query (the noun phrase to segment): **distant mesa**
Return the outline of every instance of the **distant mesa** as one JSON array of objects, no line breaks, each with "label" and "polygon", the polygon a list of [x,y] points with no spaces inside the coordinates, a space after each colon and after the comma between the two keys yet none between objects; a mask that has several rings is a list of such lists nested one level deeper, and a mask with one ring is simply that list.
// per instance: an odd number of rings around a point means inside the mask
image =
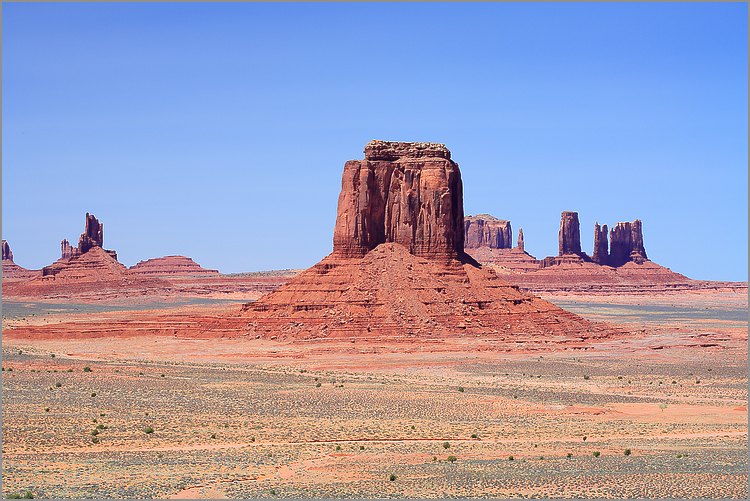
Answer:
[{"label": "distant mesa", "polygon": [[[596,289],[607,285],[616,291],[630,286],[645,287],[696,286],[700,284],[653,262],[648,259],[644,245],[642,221],[637,219],[631,222],[618,222],[608,233],[608,227],[597,222],[594,226],[593,251],[591,257],[581,249],[579,213],[565,210],[561,215],[560,228],[558,234],[558,255],[538,260],[524,251],[523,233],[519,231],[518,246],[511,249],[503,248],[499,249],[485,243],[477,247],[467,248],[467,252],[479,262],[489,265],[511,282],[531,291]],[[473,217],[488,221],[501,221],[493,216],[483,215]],[[466,240],[468,241],[470,228],[467,224]]]},{"label": "distant mesa", "polygon": [[39,270],[30,270],[22,267],[16,264],[13,259],[13,254],[7,241],[3,239],[2,242],[2,279],[24,279],[36,276],[40,273]]},{"label": "distant mesa", "polygon": [[128,269],[131,273],[149,276],[172,275],[215,275],[219,274],[219,270],[206,269],[202,267],[192,259],[184,256],[175,255],[173,256],[168,256],[141,261]]},{"label": "distant mesa", "polygon": [[477,248],[485,246],[494,249],[510,249],[512,246],[512,231],[510,221],[498,219],[490,215],[484,214],[480,214],[476,216],[466,216],[464,220],[465,232],[465,249]]},{"label": "distant mesa", "polygon": [[[613,330],[585,320],[500,280],[494,271],[482,267],[464,251],[465,229],[461,174],[448,149],[442,144],[372,141],[364,149],[365,159],[345,162],[334,234],[334,251],[320,262],[297,276],[274,292],[244,306],[240,315],[247,325],[244,335],[294,339],[341,338],[354,341],[361,337],[386,339],[390,344],[415,338],[422,340],[467,336],[487,338],[511,336],[518,340],[539,336],[574,336],[578,339],[611,335]],[[505,231],[498,228],[475,233],[499,246],[498,234],[503,233],[502,245],[507,245]]]}]

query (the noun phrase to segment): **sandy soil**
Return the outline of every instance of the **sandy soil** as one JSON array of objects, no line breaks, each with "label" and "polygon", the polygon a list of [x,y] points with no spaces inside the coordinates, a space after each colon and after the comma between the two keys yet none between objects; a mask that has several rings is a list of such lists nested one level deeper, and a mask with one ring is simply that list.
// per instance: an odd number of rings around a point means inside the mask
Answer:
[{"label": "sandy soil", "polygon": [[739,313],[747,311],[747,296],[732,291],[643,297],[562,295],[545,297],[590,319],[625,324],[633,336],[576,343],[489,343],[473,338],[393,344],[381,341],[284,343],[260,339],[218,339],[141,335],[88,338],[79,335],[39,338],[23,335],[25,326],[69,322],[82,326],[153,317],[155,311],[186,315],[218,315],[240,307],[232,302],[119,303],[99,308],[73,303],[55,307],[23,303],[3,319],[3,494],[31,491],[38,497],[152,497],[156,498],[353,497],[747,497],[747,322]]}]

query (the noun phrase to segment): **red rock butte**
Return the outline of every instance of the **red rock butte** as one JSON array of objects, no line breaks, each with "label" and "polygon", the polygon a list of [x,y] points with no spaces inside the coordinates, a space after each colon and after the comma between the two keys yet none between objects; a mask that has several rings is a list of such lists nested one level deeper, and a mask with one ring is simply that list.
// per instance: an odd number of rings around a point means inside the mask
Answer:
[{"label": "red rock butte", "polygon": [[240,314],[242,334],[274,339],[357,338],[361,337],[384,339],[393,342],[410,338],[431,339],[458,336],[521,340],[528,337],[544,336],[562,342],[566,339],[607,336],[615,332],[607,327],[592,323],[504,282],[491,269],[485,269],[464,252],[464,222],[461,173],[443,144],[372,141],[365,148],[365,159],[345,162],[335,228],[333,253],[274,292],[244,306]]},{"label": "red rock butte", "polygon": [[185,256],[173,255],[141,261],[128,269],[132,273],[153,276],[165,275],[169,276],[180,275],[218,275],[218,270],[207,269],[202,267],[192,259]]},{"label": "red rock butte", "polygon": [[39,275],[39,270],[30,270],[17,265],[14,261],[13,254],[7,241],[3,239],[2,242],[2,279],[27,279]]}]

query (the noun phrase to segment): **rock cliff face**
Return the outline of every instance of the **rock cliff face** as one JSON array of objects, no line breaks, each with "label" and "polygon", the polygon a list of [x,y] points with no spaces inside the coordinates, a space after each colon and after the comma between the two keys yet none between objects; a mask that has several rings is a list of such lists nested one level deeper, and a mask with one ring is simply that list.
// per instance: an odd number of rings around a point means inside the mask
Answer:
[{"label": "rock cliff face", "polygon": [[594,246],[592,258],[593,262],[601,265],[605,265],[609,263],[609,257],[607,225],[600,226],[596,221],[594,231]]},{"label": "rock cliff face", "polygon": [[432,258],[455,258],[463,253],[464,237],[462,182],[458,165],[452,161],[449,150],[443,144],[372,141],[364,148],[365,159],[346,162],[342,179],[342,189],[339,197],[337,218],[334,233],[334,254],[339,257],[361,257],[380,244],[393,242],[404,245],[413,255]]},{"label": "rock cliff face", "polygon": [[481,214],[474,216],[466,216],[464,219],[464,249],[486,247],[493,249],[508,249],[512,248],[512,231],[510,221],[498,219],[488,214]]},{"label": "rock cliff face", "polygon": [[73,257],[79,255],[79,251],[78,247],[73,247],[67,239],[63,239],[61,243],[61,258],[59,259],[66,260],[70,259]]},{"label": "rock cliff face", "polygon": [[517,241],[517,247],[519,251],[524,252],[525,252],[525,245],[524,240],[523,229],[519,227],[519,231]]},{"label": "rock cliff face", "polygon": [[609,264],[616,267],[621,266],[630,261],[641,264],[648,259],[646,253],[643,242],[642,227],[642,223],[639,219],[632,222],[618,222],[610,232],[610,253]]},{"label": "rock cliff face", "polygon": [[565,211],[561,215],[561,220],[558,238],[559,244],[559,249],[558,256],[562,256],[568,254],[581,254],[580,233],[580,225],[577,212]]},{"label": "rock cliff face", "polygon": [[2,261],[8,261],[13,262],[13,255],[11,250],[7,241],[3,239],[2,242]]}]

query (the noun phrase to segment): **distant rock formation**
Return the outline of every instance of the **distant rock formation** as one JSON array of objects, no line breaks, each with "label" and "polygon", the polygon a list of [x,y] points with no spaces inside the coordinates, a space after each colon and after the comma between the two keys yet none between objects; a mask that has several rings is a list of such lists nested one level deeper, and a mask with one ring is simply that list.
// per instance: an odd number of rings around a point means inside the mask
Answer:
[{"label": "distant rock formation", "polygon": [[151,276],[168,275],[215,275],[219,273],[217,270],[206,269],[202,267],[191,258],[177,255],[178,256],[168,256],[142,261],[128,269],[132,273]]},{"label": "distant rock formation", "polygon": [[[612,334],[612,330],[598,326],[505,283],[490,269],[481,266],[463,252],[465,228],[463,210],[461,174],[445,146],[431,143],[398,143],[374,141],[365,146],[365,159],[345,163],[334,238],[334,251],[320,262],[297,276],[277,290],[243,306],[240,318],[230,317],[214,326],[221,332],[224,325],[241,325],[236,335],[275,339],[376,339],[391,343],[456,336],[489,339],[503,339],[509,336],[518,341],[540,337],[567,336],[578,339]],[[526,255],[516,249],[488,249],[484,250]]]},{"label": "distant rock formation", "polygon": [[[61,240],[61,260],[66,261],[72,258],[83,254],[95,247],[103,248],[104,238],[104,225],[92,214],[86,213],[85,218],[85,231],[80,235],[77,247],[73,247],[67,239]],[[113,250],[103,250],[108,254],[117,261],[117,253]],[[45,275],[45,267],[42,271]]]},{"label": "distant rock formation", "polygon": [[465,216],[464,221],[465,232],[464,239],[464,249],[472,248],[487,247],[493,249],[508,249],[512,248],[512,231],[510,221],[498,219],[488,214],[481,214],[474,216]]},{"label": "distant rock formation", "polygon": [[517,249],[522,252],[525,252],[525,248],[523,230],[522,228],[519,228],[519,231],[517,241]]},{"label": "distant rock formation", "polygon": [[561,215],[561,220],[558,238],[559,248],[558,256],[562,256],[568,254],[581,254],[580,231],[580,225],[577,212],[569,211],[563,211]]},{"label": "distant rock formation", "polygon": [[607,225],[600,226],[598,222],[596,222],[594,232],[594,246],[592,258],[593,262],[601,265],[605,265],[609,263],[609,257]]},{"label": "distant rock formation", "polygon": [[61,243],[61,260],[67,260],[80,254],[78,247],[73,247],[67,239],[63,239]]},{"label": "distant rock formation", "polygon": [[9,245],[6,240],[2,239],[2,261],[8,261],[13,262],[13,255]]},{"label": "distant rock formation", "polygon": [[644,246],[642,231],[642,222],[637,219],[632,222],[618,222],[610,232],[610,252],[608,265],[616,267],[621,266],[630,261],[640,264],[648,260]]},{"label": "distant rock formation", "polygon": [[382,243],[398,243],[404,246],[414,255],[426,257],[455,258],[463,253],[464,237],[462,186],[458,165],[450,159],[450,152],[444,145],[433,143],[405,143],[381,141],[371,141],[365,148],[365,159],[345,162],[333,241],[335,255],[342,257],[361,257]]},{"label": "distant rock formation", "polygon": [[14,262],[13,254],[7,241],[3,239],[2,242],[2,279],[22,279],[31,278],[39,274],[39,270],[29,270],[18,265]]}]

